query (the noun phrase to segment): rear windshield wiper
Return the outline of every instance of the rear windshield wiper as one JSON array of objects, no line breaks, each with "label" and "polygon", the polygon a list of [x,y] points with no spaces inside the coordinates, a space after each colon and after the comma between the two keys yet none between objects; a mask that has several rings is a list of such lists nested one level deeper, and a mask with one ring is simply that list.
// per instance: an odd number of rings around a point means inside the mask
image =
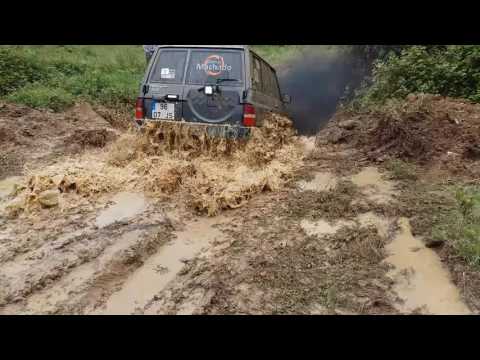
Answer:
[{"label": "rear windshield wiper", "polygon": [[237,82],[241,81],[237,79],[223,78],[218,78],[220,79],[216,79],[216,85],[218,85],[224,82]]}]

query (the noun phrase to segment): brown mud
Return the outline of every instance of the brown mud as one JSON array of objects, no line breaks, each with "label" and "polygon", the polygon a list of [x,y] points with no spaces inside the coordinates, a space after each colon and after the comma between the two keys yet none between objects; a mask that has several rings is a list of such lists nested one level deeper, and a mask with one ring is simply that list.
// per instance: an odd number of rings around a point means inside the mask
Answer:
[{"label": "brown mud", "polygon": [[78,104],[65,113],[55,113],[44,110],[37,110],[22,106],[0,103],[0,179],[10,176],[23,175],[26,167],[30,169],[37,169],[49,164],[53,164],[60,161],[66,155],[71,155],[92,147],[103,147],[118,135],[119,131],[114,128],[102,117],[95,112],[89,104]]},{"label": "brown mud", "polygon": [[[477,311],[471,301],[465,302],[463,290],[436,251],[426,248],[414,228],[417,223],[414,210],[406,200],[410,191],[403,181],[391,179],[389,172],[369,155],[357,141],[331,142],[331,126],[316,139],[296,136],[288,119],[274,118],[248,142],[210,141],[181,127],[168,130],[153,126],[141,134],[111,127],[112,120],[102,122],[94,136],[87,135],[91,129],[87,118],[81,131],[51,132],[53,148],[63,149],[61,162],[55,152],[43,151],[39,167],[27,166],[34,158],[27,154],[22,170],[5,172],[0,187],[0,314],[408,314],[465,314]],[[17,130],[3,146],[13,154],[26,154],[25,149],[38,143],[16,144]],[[4,110],[7,117],[32,116],[33,110],[8,105]],[[76,137],[77,155],[65,145]],[[103,136],[104,130],[117,134],[113,137]],[[40,142],[47,142],[46,138],[38,129]],[[74,120],[64,127],[76,129]],[[68,119],[65,114],[55,114],[58,118]]]}]

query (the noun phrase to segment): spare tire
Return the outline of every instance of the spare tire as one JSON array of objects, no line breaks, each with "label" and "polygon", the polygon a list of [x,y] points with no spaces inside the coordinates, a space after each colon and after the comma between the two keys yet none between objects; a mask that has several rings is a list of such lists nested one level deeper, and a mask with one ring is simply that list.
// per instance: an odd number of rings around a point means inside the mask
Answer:
[{"label": "spare tire", "polygon": [[191,113],[200,121],[208,123],[216,124],[224,122],[233,116],[237,107],[240,106],[240,97],[238,93],[234,91],[226,91],[222,90],[221,92],[210,95],[206,95],[204,92],[197,89],[193,89],[188,92],[187,99],[187,105]]}]

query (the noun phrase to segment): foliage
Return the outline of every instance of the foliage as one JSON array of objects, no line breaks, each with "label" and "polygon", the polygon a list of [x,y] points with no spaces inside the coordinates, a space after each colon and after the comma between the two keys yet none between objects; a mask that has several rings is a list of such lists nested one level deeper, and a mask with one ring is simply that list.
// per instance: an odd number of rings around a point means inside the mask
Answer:
[{"label": "foliage", "polygon": [[480,101],[480,46],[474,45],[451,45],[449,46],[411,46],[404,49],[398,54],[391,54],[384,60],[377,61],[373,71],[372,84],[362,89],[358,94],[357,101],[364,105],[369,105],[377,103],[383,103],[390,98],[403,98],[411,93],[427,93],[468,99],[476,102]]}]

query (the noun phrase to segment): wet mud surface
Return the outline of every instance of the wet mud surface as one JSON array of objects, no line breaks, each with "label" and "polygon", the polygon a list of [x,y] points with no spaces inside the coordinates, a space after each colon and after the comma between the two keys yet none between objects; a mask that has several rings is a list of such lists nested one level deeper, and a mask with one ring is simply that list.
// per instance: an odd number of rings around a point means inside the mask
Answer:
[{"label": "wet mud surface", "polygon": [[78,154],[66,154],[62,161],[27,171],[5,173],[0,184],[0,314],[375,314],[470,314],[476,311],[467,306],[449,271],[436,251],[428,248],[412,229],[409,219],[402,215],[402,183],[392,180],[387,171],[344,144],[315,146],[315,139],[286,134],[285,124],[270,128],[251,144],[265,143],[261,148],[229,148],[228,144],[209,144],[210,156],[199,156],[185,137],[179,137],[175,152],[158,143],[158,129],[151,131],[148,144],[142,136],[122,130],[117,140],[79,141],[82,149]]}]

